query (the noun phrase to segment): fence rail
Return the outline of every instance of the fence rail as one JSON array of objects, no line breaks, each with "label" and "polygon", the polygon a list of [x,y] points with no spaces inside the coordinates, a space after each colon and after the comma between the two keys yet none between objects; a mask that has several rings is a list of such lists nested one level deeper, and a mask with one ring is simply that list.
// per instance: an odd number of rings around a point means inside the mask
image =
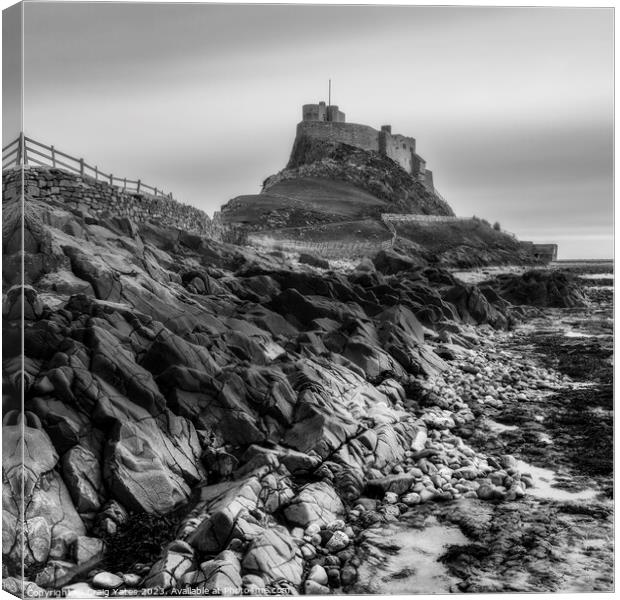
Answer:
[{"label": "fence rail", "polygon": [[173,196],[156,187],[145,184],[140,179],[134,180],[118,177],[110,173],[105,173],[96,166],[89,165],[83,158],[78,158],[57,149],[53,146],[48,146],[28,137],[21,132],[20,136],[2,148],[2,167],[3,171],[8,168],[31,165],[58,168],[100,181],[107,183],[126,192],[135,193],[141,193],[173,200]]}]

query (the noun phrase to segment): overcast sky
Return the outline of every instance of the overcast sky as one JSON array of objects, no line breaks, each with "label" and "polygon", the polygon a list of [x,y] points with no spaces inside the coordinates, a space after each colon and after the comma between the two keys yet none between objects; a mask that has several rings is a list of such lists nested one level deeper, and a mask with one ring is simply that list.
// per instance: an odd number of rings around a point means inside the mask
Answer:
[{"label": "overcast sky", "polygon": [[[103,169],[172,191],[176,198],[212,212],[237,195],[259,192],[262,180],[286,166],[302,104],[327,99],[327,80],[332,77],[332,103],[339,105],[349,121],[371,125],[391,124],[393,132],[416,137],[418,151],[433,171],[435,183],[458,215],[477,215],[496,222],[525,240],[559,242],[561,258],[613,256],[613,13],[611,9],[227,5],[27,2],[25,7],[24,96],[24,127],[27,135],[84,158]],[[5,122],[4,144],[20,129]]]}]

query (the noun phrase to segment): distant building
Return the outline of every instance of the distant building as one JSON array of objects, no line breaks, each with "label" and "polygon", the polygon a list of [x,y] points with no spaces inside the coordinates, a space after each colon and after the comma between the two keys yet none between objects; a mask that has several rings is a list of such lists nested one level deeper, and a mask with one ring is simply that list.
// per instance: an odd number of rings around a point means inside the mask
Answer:
[{"label": "distant building", "polygon": [[558,244],[537,244],[530,241],[522,241],[520,243],[521,247],[528,251],[535,259],[548,263],[557,260]]},{"label": "distant building", "polygon": [[432,172],[426,169],[426,163],[423,158],[416,153],[416,139],[396,134],[392,134],[390,125],[383,125],[380,131],[366,125],[351,123],[346,123],[344,112],[340,111],[338,106],[329,106],[322,100],[317,104],[307,104],[302,106],[302,120],[297,127],[297,137],[304,135],[312,138],[344,143],[365,150],[378,152],[392,159],[410,174],[425,185],[429,191],[435,193]]}]

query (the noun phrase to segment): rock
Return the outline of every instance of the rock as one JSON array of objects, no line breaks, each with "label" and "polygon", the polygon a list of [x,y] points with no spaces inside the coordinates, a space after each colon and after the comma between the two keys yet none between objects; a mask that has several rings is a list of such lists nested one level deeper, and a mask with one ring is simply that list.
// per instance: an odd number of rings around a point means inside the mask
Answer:
[{"label": "rock", "polygon": [[372,260],[377,270],[384,274],[389,275],[395,274],[404,271],[415,269],[421,265],[422,261],[416,260],[407,256],[400,254],[393,250],[381,250]]},{"label": "rock", "polygon": [[485,484],[480,485],[476,491],[478,498],[485,500],[489,500],[495,497],[493,485]]},{"label": "rock", "polygon": [[78,511],[82,513],[95,512],[100,509],[102,501],[102,475],[99,461],[92,451],[78,444],[72,448],[62,456],[61,462],[63,471],[63,478]]},{"label": "rock", "polygon": [[340,574],[341,582],[343,586],[347,586],[353,584],[357,579],[357,570],[352,566],[348,565],[343,567]]},{"label": "rock", "polygon": [[565,272],[554,270],[530,270],[520,275],[508,274],[499,275],[495,280],[485,282],[481,285],[491,286],[503,299],[507,300],[513,304],[564,308],[577,307],[583,307],[588,305],[588,301],[574,275]]},{"label": "rock", "polygon": [[330,588],[339,588],[341,585],[340,570],[332,568],[328,572],[328,580]]},{"label": "rock", "polygon": [[97,598],[101,597],[102,592],[99,590],[86,583],[74,583],[67,586],[65,586],[61,589],[62,597],[65,598],[72,598],[82,600],[82,599]]},{"label": "rock", "polygon": [[104,557],[105,545],[102,539],[84,536],[78,536],[75,542],[75,559],[77,564],[80,565],[86,564],[93,565],[100,561]]},{"label": "rock", "polygon": [[110,572],[103,571],[98,573],[93,577],[92,582],[92,587],[99,589],[114,589],[118,588],[122,586],[124,582],[122,578]]},{"label": "rock", "polygon": [[219,594],[228,595],[239,595],[242,591],[243,584],[240,572],[241,568],[239,560],[233,553],[229,552],[225,557],[216,557],[216,559],[204,562],[200,566],[205,578],[204,587]]},{"label": "rock", "polygon": [[394,492],[386,492],[384,496],[384,501],[388,504],[394,504],[399,501],[398,500],[398,496],[399,495]]},{"label": "rock", "polygon": [[[44,562],[52,547],[65,547],[78,536],[86,534],[84,524],[75,510],[67,489],[58,472],[54,470],[58,457],[50,439],[37,416],[27,411],[22,415],[15,411],[9,411],[3,419],[3,476],[5,483],[3,487],[3,554],[15,564],[29,565]],[[26,528],[21,530],[21,499],[24,493],[29,499],[25,515]]]},{"label": "rock", "polygon": [[[148,573],[144,579],[143,587],[148,588],[160,588],[164,590],[168,590],[178,586],[183,576],[194,568],[194,563],[192,558],[187,556],[185,552],[179,553],[167,548],[163,553],[162,557],[152,565]],[[176,542],[172,542],[173,547]]]},{"label": "rock", "polygon": [[367,484],[367,488],[369,495],[375,495],[387,492],[392,492],[398,496],[408,491],[416,479],[410,474],[396,474],[381,478],[368,480]]},{"label": "rock", "polygon": [[260,575],[268,585],[282,579],[294,585],[299,585],[302,579],[303,565],[299,550],[287,531],[283,527],[276,526],[263,531],[252,540],[242,562],[243,570],[249,573]]},{"label": "rock", "polygon": [[292,523],[305,527],[312,523],[325,525],[333,521],[340,515],[344,514],[344,507],[340,499],[333,488],[327,482],[318,482],[305,485],[290,504],[284,508],[284,513],[287,519]]},{"label": "rock", "polygon": [[316,582],[311,580],[307,580],[304,585],[304,593],[307,595],[326,595],[331,593],[329,587],[320,584]]},{"label": "rock", "polygon": [[267,595],[266,585],[263,579],[259,575],[245,574],[242,579],[242,585],[244,590],[246,594],[251,595]]},{"label": "rock", "polygon": [[401,501],[406,504],[406,505],[411,506],[421,503],[421,498],[419,494],[412,492],[407,494],[406,494],[401,497]]},{"label": "rock", "polygon": [[143,577],[137,574],[133,573],[123,574],[123,580],[126,586],[130,588],[138,588],[142,581]]},{"label": "rock", "polygon": [[[22,286],[18,285],[9,288],[3,300],[3,316],[10,320],[18,320],[22,318],[22,313],[25,320],[37,320],[42,314],[43,310],[43,306],[38,296],[37,292],[32,286],[26,285]],[[23,293],[23,303],[22,300],[22,291]],[[23,314],[22,311],[22,303],[23,305]]]},{"label": "rock", "polygon": [[322,585],[327,585],[328,581],[328,576],[325,570],[322,566],[317,564],[313,566],[308,574],[307,579]]},{"label": "rock", "polygon": [[335,553],[345,548],[350,544],[350,540],[347,534],[342,531],[335,531],[329,540],[326,545],[327,550]]},{"label": "rock", "polygon": [[299,258],[299,262],[303,264],[308,264],[308,265],[324,269],[329,269],[329,262],[315,255],[304,253],[300,253]]}]

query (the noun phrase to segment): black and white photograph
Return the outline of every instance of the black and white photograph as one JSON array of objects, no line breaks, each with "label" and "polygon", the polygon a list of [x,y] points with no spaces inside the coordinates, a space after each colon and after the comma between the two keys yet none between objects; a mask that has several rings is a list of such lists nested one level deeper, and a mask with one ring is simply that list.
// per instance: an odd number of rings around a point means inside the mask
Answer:
[{"label": "black and white photograph", "polygon": [[262,596],[389,596],[614,593],[614,6],[531,6],[28,1],[2,5],[2,598],[60,598]]}]

